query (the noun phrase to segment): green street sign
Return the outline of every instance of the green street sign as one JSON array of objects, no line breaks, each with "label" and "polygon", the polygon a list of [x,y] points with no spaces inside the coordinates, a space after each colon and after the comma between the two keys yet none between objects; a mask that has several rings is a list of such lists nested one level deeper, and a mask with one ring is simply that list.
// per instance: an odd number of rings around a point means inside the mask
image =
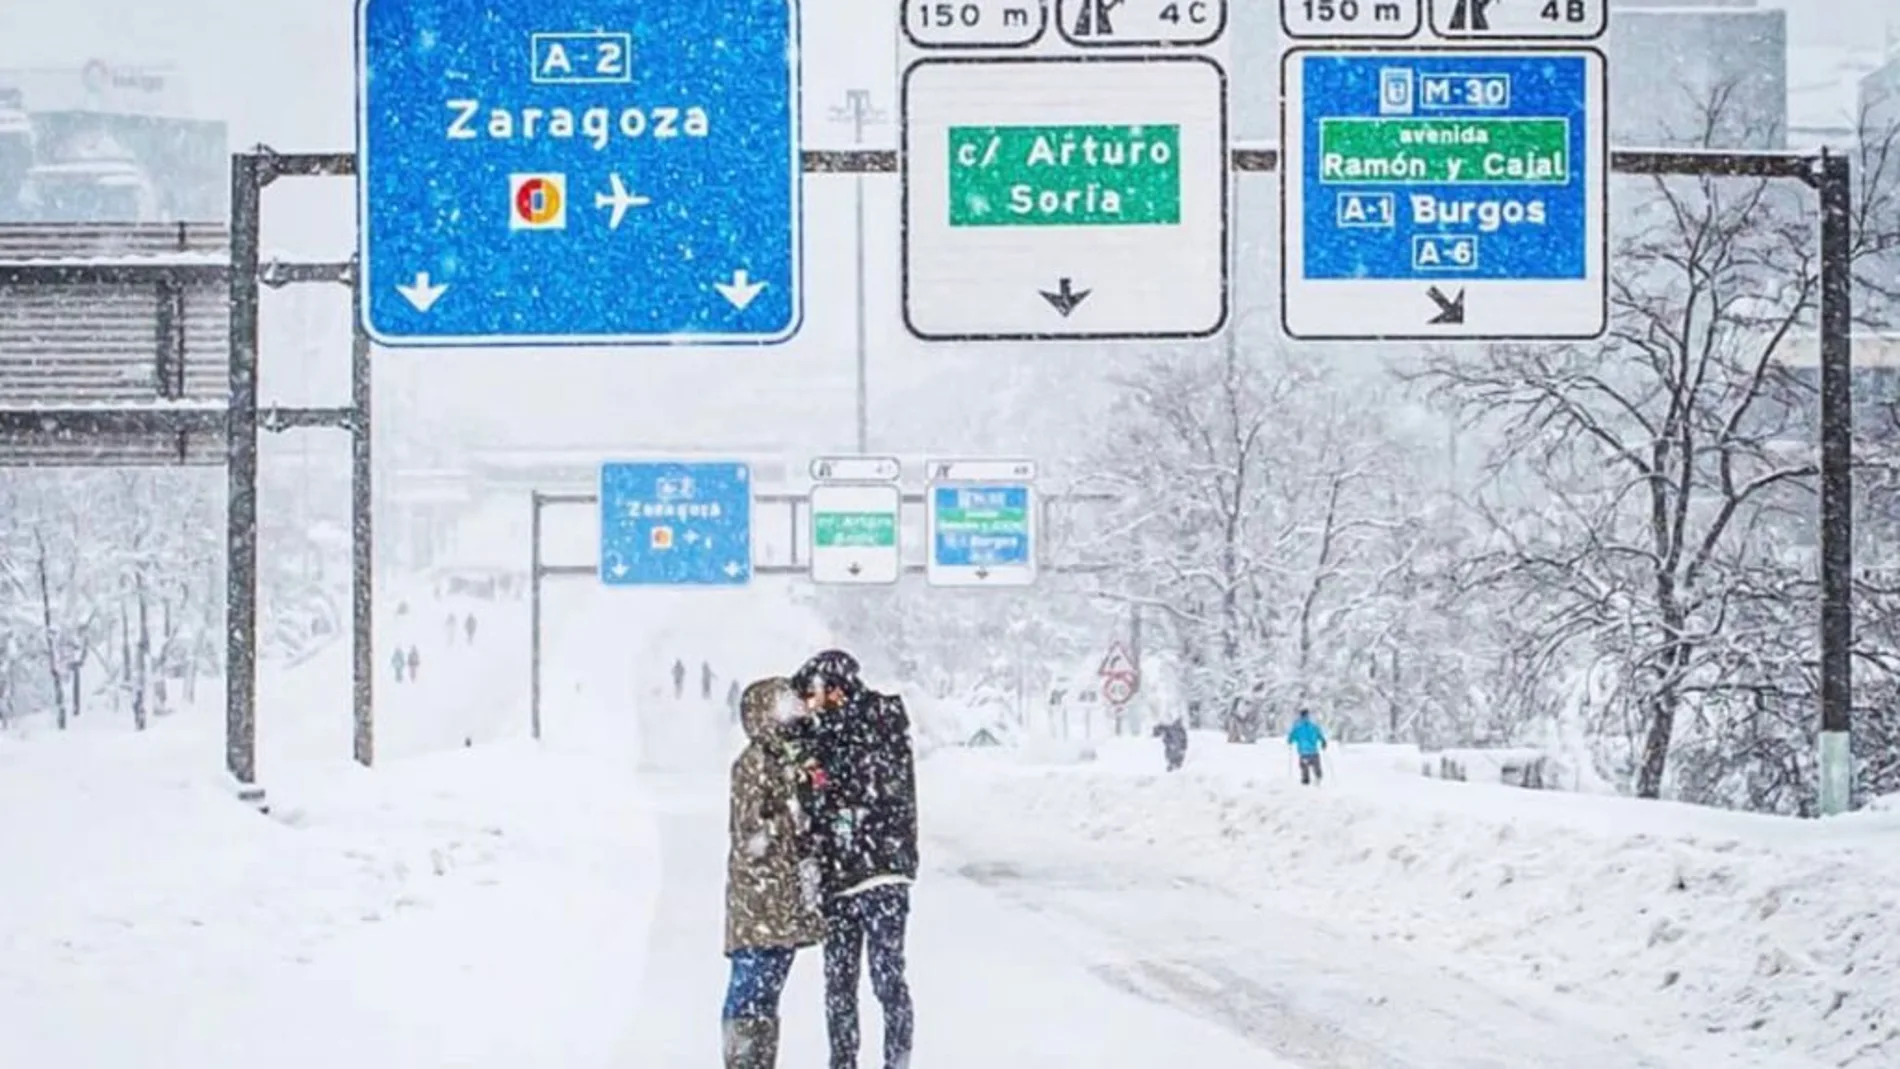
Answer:
[{"label": "green street sign", "polygon": [[815,544],[821,548],[835,548],[862,547],[881,548],[894,547],[897,543],[897,530],[896,517],[888,512],[816,512],[813,521],[813,533]]},{"label": "green street sign", "polygon": [[949,126],[949,225],[955,227],[1050,226],[1177,226],[1182,217],[1179,125],[1122,126],[1092,125]]},{"label": "green street sign", "polygon": [[1566,185],[1571,175],[1569,122],[1561,118],[1446,119],[1323,118],[1319,123],[1320,182],[1345,182],[1357,185],[1406,184]]}]

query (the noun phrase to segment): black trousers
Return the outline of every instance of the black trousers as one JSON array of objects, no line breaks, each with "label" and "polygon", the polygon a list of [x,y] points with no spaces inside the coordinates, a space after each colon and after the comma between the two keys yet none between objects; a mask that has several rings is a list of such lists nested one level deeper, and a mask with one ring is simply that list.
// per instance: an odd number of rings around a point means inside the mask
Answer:
[{"label": "black trousers", "polygon": [[832,899],[825,905],[826,937],[823,949],[828,1033],[831,1052],[830,1069],[857,1069],[860,1040],[858,993],[861,960],[868,956],[871,985],[884,1013],[884,1062],[886,1069],[905,1069],[912,1047],[914,1012],[905,974],[905,939],[909,909],[909,886],[895,883]]},{"label": "black trousers", "polygon": [[1299,768],[1302,785],[1308,785],[1323,778],[1323,773],[1320,754],[1316,753],[1299,755]]}]

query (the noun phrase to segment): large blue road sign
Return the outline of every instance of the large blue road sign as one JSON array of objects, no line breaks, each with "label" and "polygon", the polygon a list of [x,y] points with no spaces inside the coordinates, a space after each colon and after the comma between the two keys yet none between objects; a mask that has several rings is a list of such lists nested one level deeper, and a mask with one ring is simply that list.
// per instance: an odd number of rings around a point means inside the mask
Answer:
[{"label": "large blue road sign", "polygon": [[797,332],[801,316],[798,0],[549,0],[537,3],[497,3],[493,0],[358,0],[358,181],[364,328],[386,345],[761,343],[783,341]]},{"label": "large blue road sign", "polygon": [[934,586],[986,585],[991,586],[1026,585],[1034,581],[1036,570],[1036,512],[1033,487],[1027,484],[941,483],[930,486],[927,498],[929,553],[926,564],[927,581]]},{"label": "large blue road sign", "polygon": [[611,462],[601,465],[599,485],[600,525],[599,567],[602,583],[615,586],[662,585],[743,585],[751,578],[750,511],[752,487],[748,465],[743,463]]},{"label": "large blue road sign", "polygon": [[1604,60],[1593,50],[1442,52],[1294,49],[1283,60],[1284,123],[1283,318],[1288,335],[1312,338],[1584,338],[1600,336],[1607,324],[1606,182],[1609,160],[1604,112]]}]

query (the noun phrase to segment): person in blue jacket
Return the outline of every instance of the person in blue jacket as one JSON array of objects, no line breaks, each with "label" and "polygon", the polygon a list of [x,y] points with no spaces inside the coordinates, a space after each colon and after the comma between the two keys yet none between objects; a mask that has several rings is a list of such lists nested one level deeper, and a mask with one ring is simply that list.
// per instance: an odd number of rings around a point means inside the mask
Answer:
[{"label": "person in blue jacket", "polygon": [[1317,723],[1312,720],[1308,710],[1301,709],[1287,736],[1287,741],[1296,751],[1298,756],[1301,785],[1310,785],[1323,779],[1320,751],[1327,747],[1327,739]]}]

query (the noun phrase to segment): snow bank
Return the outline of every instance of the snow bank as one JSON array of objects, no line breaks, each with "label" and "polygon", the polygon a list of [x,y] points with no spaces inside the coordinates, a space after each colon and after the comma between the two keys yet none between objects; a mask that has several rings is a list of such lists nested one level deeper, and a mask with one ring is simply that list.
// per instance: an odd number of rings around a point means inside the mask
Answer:
[{"label": "snow bank", "polygon": [[[518,742],[384,762],[374,772],[353,767],[330,746],[299,761],[282,752],[262,761],[272,812],[264,817],[237,801],[222,775],[221,717],[180,714],[143,733],[74,732],[0,748],[0,1065],[120,1066],[173,1063],[205,1066],[466,1065],[572,1064],[616,1041],[626,984],[611,971],[638,961],[658,868],[653,827],[625,788],[633,756],[605,733],[565,751]],[[281,752],[297,714],[260,728]]]},{"label": "snow bank", "polygon": [[1041,857],[1145,868],[1218,883],[1235,893],[1354,927],[1374,938],[1442,952],[1478,973],[1511,975],[1662,1028],[1729,1033],[1752,1046],[1813,1056],[1844,1067],[1900,1065],[1900,813],[1888,811],[1819,822],[1798,822],[1657,803],[1421,779],[1392,753],[1337,754],[1327,787],[1311,791],[1287,780],[1282,747],[1216,745],[1197,735],[1184,773],[1161,774],[1158,742],[1111,741],[1097,766],[1030,769],[980,752],[947,753],[925,764],[927,805],[952,819],[957,837]]}]

